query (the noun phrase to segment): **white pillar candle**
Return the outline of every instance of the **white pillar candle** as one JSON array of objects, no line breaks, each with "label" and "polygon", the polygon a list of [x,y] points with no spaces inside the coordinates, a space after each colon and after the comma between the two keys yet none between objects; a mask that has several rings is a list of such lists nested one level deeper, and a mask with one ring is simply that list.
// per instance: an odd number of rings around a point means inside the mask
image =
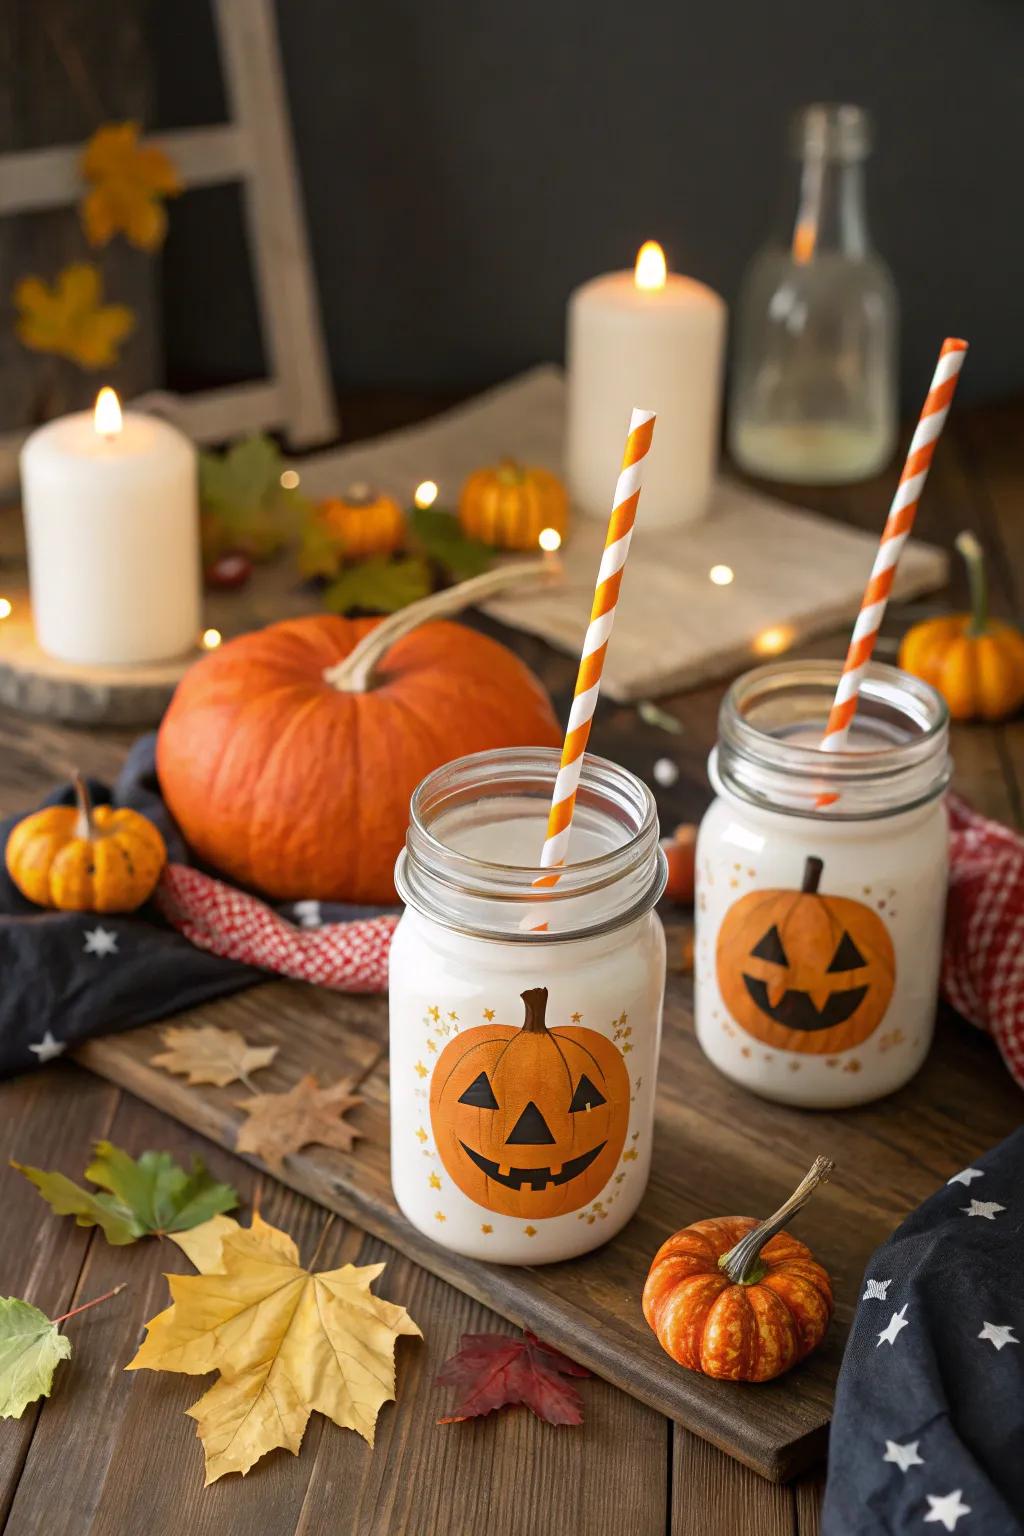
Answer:
[{"label": "white pillar candle", "polygon": [[122,419],[115,393],[103,390],[94,412],[81,412],[52,421],[29,436],[21,454],[21,480],[28,549],[31,600],[37,641],[49,654],[72,663],[126,665],[152,662],[180,655],[196,644],[200,622],[200,577],[197,459],[195,447],[176,428],[154,417],[128,411]]},{"label": "white pillar candle", "polygon": [[634,405],[658,413],[658,436],[644,476],[643,510],[636,531],[698,520],[706,509],[717,458],[726,316],[726,305],[717,293],[691,278],[666,273],[662,248],[649,241],[638,255],[636,269],[599,276],[575,290],[569,301],[567,350],[568,364],[567,472],[572,498],[586,514],[606,519],[618,473],[622,440]]}]

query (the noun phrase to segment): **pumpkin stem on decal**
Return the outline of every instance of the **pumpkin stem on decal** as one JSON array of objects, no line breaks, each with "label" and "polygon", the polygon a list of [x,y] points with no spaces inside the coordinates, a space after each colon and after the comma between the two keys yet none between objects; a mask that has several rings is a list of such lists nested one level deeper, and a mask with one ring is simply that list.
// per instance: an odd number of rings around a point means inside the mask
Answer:
[{"label": "pumpkin stem on decal", "polygon": [[[767,1271],[760,1261],[761,1250],[769,1240],[785,1227],[792,1218],[807,1202],[816,1187],[829,1179],[834,1169],[834,1161],[824,1156],[818,1156],[801,1182],[787,1200],[770,1217],[756,1225],[730,1250],[718,1260],[719,1266],[734,1284],[757,1284]],[[819,864],[819,878],[821,861],[808,859],[808,863]]]},{"label": "pumpkin stem on decal", "polygon": [[824,868],[824,862],[820,857],[808,856],[805,862],[801,891],[806,894],[816,894],[819,888]]},{"label": "pumpkin stem on decal", "polygon": [[524,991],[521,995],[525,1008],[525,1020],[522,1028],[524,1033],[546,1034],[546,1010],[548,998],[548,988],[539,987]]}]

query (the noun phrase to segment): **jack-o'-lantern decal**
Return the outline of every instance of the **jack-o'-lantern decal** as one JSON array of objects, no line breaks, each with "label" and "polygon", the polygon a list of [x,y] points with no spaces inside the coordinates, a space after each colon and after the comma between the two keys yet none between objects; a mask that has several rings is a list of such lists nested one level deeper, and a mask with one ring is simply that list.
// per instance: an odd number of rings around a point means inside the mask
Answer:
[{"label": "jack-o'-lantern decal", "polygon": [[819,890],[824,867],[821,858],[807,858],[801,890],[756,890],[738,900],[726,913],[718,933],[716,960],[719,989],[732,1020],[756,1039],[778,1049],[818,1055],[835,1054],[858,1046],[880,1025],[893,994],[896,953],[884,922],[874,910],[854,899],[823,894]]},{"label": "jack-o'-lantern decal", "polygon": [[453,1038],[439,1058],[431,1080],[430,1115],[436,1144],[445,1168],[460,1190],[488,1211],[530,1219],[555,1217],[575,1210],[597,1197],[615,1170],[624,1145],[630,1110],[630,1081],[624,1061],[613,1041],[592,1030],[574,1025],[549,1029],[546,1024],[547,988],[535,988],[522,993],[526,1019],[521,1027],[494,1023],[468,1030]]}]

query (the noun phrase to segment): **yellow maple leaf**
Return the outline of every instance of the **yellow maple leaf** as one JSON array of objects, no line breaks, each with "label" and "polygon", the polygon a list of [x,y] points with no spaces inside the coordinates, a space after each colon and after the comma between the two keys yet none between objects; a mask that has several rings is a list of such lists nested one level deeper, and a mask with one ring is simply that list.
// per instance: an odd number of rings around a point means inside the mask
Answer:
[{"label": "yellow maple leaf", "polygon": [[59,271],[52,288],[37,276],[24,277],[15,287],[13,299],[19,314],[16,329],[20,341],[32,350],[65,357],[89,370],[116,364],[119,344],[135,327],[135,314],[128,306],[102,304],[102,285],[99,270],[92,263],[73,263]]},{"label": "yellow maple leaf", "polygon": [[188,1085],[211,1084],[222,1087],[239,1080],[251,1087],[249,1074],[271,1064],[279,1050],[277,1046],[251,1047],[239,1032],[208,1025],[189,1027],[170,1025],[160,1031],[168,1049],[151,1057],[151,1063],[171,1073],[187,1075]]},{"label": "yellow maple leaf", "polygon": [[206,1484],[234,1470],[244,1475],[265,1453],[282,1446],[297,1454],[311,1413],[319,1410],[341,1427],[357,1430],[372,1446],[378,1410],[395,1396],[394,1350],[399,1335],[423,1336],[404,1308],[375,1297],[369,1289],[385,1265],[352,1266],[313,1275],[301,1266],[293,1239],[254,1214],[251,1228],[223,1232],[216,1261],[212,1243],[196,1262],[216,1262],[214,1271],[191,1276],[168,1275],[173,1304],[147,1324],[147,1337],[126,1369],[151,1369],[199,1375],[218,1369],[221,1377],[188,1412],[197,1422],[206,1457]]},{"label": "yellow maple leaf", "polygon": [[90,245],[102,247],[121,231],[130,243],[143,250],[154,251],[163,241],[166,231],[166,213],[162,201],[181,192],[182,184],[174,166],[162,149],[138,143],[139,125],[132,121],[102,125],[93,135],[83,153],[80,165],[83,177],[92,184],[80,207],[83,228]]}]

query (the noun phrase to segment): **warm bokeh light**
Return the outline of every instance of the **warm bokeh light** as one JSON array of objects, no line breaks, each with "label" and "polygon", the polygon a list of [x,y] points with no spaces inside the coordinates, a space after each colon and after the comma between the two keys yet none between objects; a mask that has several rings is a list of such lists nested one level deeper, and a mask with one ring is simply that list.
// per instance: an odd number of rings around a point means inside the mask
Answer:
[{"label": "warm bokeh light", "polygon": [[562,541],[560,533],[552,527],[546,527],[540,533],[538,539],[539,546],[545,553],[554,553],[560,549]]},{"label": "warm bokeh light", "polygon": [[94,425],[96,433],[109,439],[118,435],[122,429],[122,414],[118,396],[112,388],[105,386],[100,390],[96,400],[94,412]]},{"label": "warm bokeh light", "polygon": [[0,598],[0,620],[8,618],[12,612],[12,604],[10,600],[5,597]]},{"label": "warm bokeh light", "polygon": [[644,243],[639,250],[636,260],[634,278],[635,285],[638,289],[649,291],[664,289],[666,281],[666,262],[663,249],[657,241],[650,240]]},{"label": "warm bokeh light", "polygon": [[726,586],[734,582],[734,571],[730,566],[723,564],[716,564],[711,567],[708,574],[711,582],[719,586]]},{"label": "warm bokeh light", "polygon": [[760,655],[774,655],[780,653],[793,643],[795,636],[791,627],[782,625],[767,628],[756,636],[753,642],[753,650]]},{"label": "warm bokeh light", "polygon": [[213,627],[205,629],[201,637],[201,646],[207,650],[213,650],[217,648],[221,645],[223,637],[219,630]]},{"label": "warm bokeh light", "polygon": [[298,472],[292,469],[287,469],[280,474],[280,484],[283,489],[288,490],[292,490],[298,488],[300,484],[300,476]]},{"label": "warm bokeh light", "polygon": [[416,506],[421,509],[426,509],[433,505],[438,495],[438,487],[436,483],[430,480],[425,480],[418,485],[414,493],[414,501]]}]

